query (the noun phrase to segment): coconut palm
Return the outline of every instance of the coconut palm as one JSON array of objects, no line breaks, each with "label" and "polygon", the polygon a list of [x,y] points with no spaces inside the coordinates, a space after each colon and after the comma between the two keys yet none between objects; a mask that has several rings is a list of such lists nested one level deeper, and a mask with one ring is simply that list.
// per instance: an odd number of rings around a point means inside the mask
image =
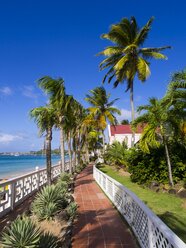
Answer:
[{"label": "coconut palm", "polygon": [[54,79],[48,76],[46,76],[38,80],[39,87],[42,89],[49,95],[50,103],[53,107],[55,111],[56,121],[56,125],[60,130],[60,138],[61,158],[61,171],[64,172],[65,170],[65,155],[64,136],[64,123],[66,116],[66,111],[67,107],[70,102],[71,98],[70,96],[66,95],[64,83],[64,81],[62,78]]},{"label": "coconut palm", "polygon": [[167,106],[173,117],[174,115],[174,122],[178,125],[175,125],[174,133],[176,133],[173,135],[177,136],[177,139],[181,139],[184,143],[186,136],[186,87],[186,70],[184,71],[178,72],[173,74],[172,78],[167,90],[166,94],[163,99],[163,104]]},{"label": "coconut palm", "polygon": [[[122,83],[126,81],[126,91],[130,90],[131,118],[133,122],[135,118],[134,106],[133,93],[134,81],[136,74],[139,80],[143,82],[147,79],[150,74],[149,61],[150,58],[161,59],[166,59],[167,57],[160,52],[171,47],[167,46],[156,48],[143,48],[143,44],[147,38],[149,31],[150,31],[153,18],[148,21],[146,25],[139,29],[135,18],[131,17],[130,19],[124,18],[118,24],[112,25],[109,32],[100,36],[104,39],[111,41],[115,45],[106,47],[99,55],[103,55],[106,57],[100,64],[100,70],[109,69],[103,80],[104,83],[107,78],[109,83],[114,79],[114,87],[117,87],[119,83]],[[132,145],[134,144],[134,132],[133,134]]]},{"label": "coconut palm", "polygon": [[69,160],[69,172],[72,173],[73,167],[72,162],[73,164],[72,158],[74,159],[76,158],[75,153],[73,157],[73,155],[72,146],[74,133],[77,128],[77,122],[76,124],[77,114],[77,107],[78,103],[72,96],[71,99],[70,104],[68,104],[66,111],[66,117],[64,123],[64,131],[67,143],[68,148]]},{"label": "coconut palm", "polygon": [[87,94],[85,100],[93,107],[89,107],[88,109],[90,113],[89,115],[90,117],[92,116],[96,121],[97,129],[102,131],[103,141],[103,152],[104,150],[105,142],[105,138],[104,131],[107,125],[107,121],[108,121],[112,124],[116,124],[117,122],[115,115],[116,114],[121,114],[120,110],[112,106],[118,100],[118,98],[113,100],[114,101],[109,102],[110,94],[107,94],[105,88],[103,87],[96,87],[95,89],[91,90],[90,91],[91,95]]},{"label": "coconut palm", "polygon": [[51,164],[52,166],[51,159],[51,149],[52,133],[52,129],[55,123],[55,117],[53,108],[50,106],[42,106],[44,107],[39,107],[35,108],[30,111],[30,115],[35,121],[39,129],[39,134],[40,136],[44,135],[45,137],[45,141],[46,157],[47,177],[47,181],[50,186],[51,182]]},{"label": "coconut palm", "polygon": [[174,185],[173,180],[172,173],[172,169],[170,157],[169,153],[168,144],[169,138],[173,135],[173,131],[176,124],[174,120],[175,116],[173,115],[169,109],[169,106],[164,104],[164,99],[160,100],[159,100],[155,98],[150,98],[149,100],[149,104],[138,107],[138,112],[145,111],[145,113],[136,118],[132,125],[136,128],[139,124],[143,124],[144,129],[139,143],[143,151],[149,153],[149,147],[158,147],[161,143],[164,145],[166,157],[168,168],[169,179],[169,183],[172,187]]}]

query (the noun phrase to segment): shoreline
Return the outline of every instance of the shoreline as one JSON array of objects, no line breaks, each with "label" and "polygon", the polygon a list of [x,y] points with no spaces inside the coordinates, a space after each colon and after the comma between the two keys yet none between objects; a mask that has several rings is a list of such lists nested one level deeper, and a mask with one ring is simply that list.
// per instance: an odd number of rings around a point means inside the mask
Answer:
[{"label": "shoreline", "polygon": [[[46,162],[45,157],[37,156],[32,156],[28,155],[30,156],[16,156],[18,157],[12,156],[0,157],[0,182],[7,180],[13,179],[20,176],[33,172],[37,169],[42,169],[46,168]],[[54,166],[58,164],[60,160],[60,157],[58,156],[53,156],[52,161],[52,166]]]}]

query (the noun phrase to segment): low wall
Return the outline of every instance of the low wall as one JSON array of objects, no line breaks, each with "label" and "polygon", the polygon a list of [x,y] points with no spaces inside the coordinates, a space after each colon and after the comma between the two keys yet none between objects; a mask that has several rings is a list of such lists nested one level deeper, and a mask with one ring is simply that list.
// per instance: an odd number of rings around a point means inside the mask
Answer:
[{"label": "low wall", "polygon": [[186,248],[186,244],[155,215],[136,195],[121,184],[107,175],[102,172],[94,166],[94,177],[96,181],[118,210],[128,223],[132,229],[139,243],[142,248]]},{"label": "low wall", "polygon": [[[0,182],[0,218],[7,214],[9,211],[14,210],[14,208],[20,204],[27,198],[36,192],[42,186],[46,184],[47,180],[47,170],[45,169],[40,169],[24,175],[8,180],[4,182]],[[52,167],[52,180],[54,180],[60,175],[61,171],[60,169],[61,167],[60,165],[56,165]],[[66,162],[66,172],[68,169],[68,162]]]}]

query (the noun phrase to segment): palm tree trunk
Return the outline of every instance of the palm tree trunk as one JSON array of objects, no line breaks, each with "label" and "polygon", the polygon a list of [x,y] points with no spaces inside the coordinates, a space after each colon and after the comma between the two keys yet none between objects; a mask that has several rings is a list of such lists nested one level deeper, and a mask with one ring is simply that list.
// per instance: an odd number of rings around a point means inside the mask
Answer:
[{"label": "palm tree trunk", "polygon": [[72,158],[73,156],[72,165],[72,172],[76,171],[75,170],[77,159],[77,157],[76,150],[73,150],[73,153]]},{"label": "palm tree trunk", "polygon": [[69,173],[72,173],[72,158],[71,145],[71,141],[70,134],[68,134],[68,147],[69,161]]},{"label": "palm tree trunk", "polygon": [[86,156],[85,155],[86,159],[86,163],[90,164],[89,163],[89,155],[88,142],[86,140],[86,146],[85,150]]},{"label": "palm tree trunk", "polygon": [[103,154],[105,151],[105,137],[104,130],[102,130],[102,134],[103,142]]},{"label": "palm tree trunk", "polygon": [[172,174],[172,168],[170,158],[168,147],[167,142],[165,137],[163,135],[163,140],[164,144],[166,157],[168,168],[169,179],[169,183],[171,186],[175,186],[174,185]]},{"label": "palm tree trunk", "polygon": [[62,127],[60,129],[60,143],[61,157],[61,172],[64,173],[65,171],[65,154],[64,139],[64,131]]},{"label": "palm tree trunk", "polygon": [[[133,80],[131,80],[129,81],[130,89],[130,97],[131,111],[131,116],[132,122],[134,121],[135,117],[134,105],[133,92]],[[132,133],[131,147],[133,147],[135,142],[135,134],[133,130]]]},{"label": "palm tree trunk", "polygon": [[51,160],[51,145],[52,135],[52,131],[53,130],[49,129],[47,130],[46,139],[46,143],[45,141],[46,148],[45,146],[46,150],[46,159],[47,175],[47,184],[50,185],[51,185],[51,169],[52,165]]}]

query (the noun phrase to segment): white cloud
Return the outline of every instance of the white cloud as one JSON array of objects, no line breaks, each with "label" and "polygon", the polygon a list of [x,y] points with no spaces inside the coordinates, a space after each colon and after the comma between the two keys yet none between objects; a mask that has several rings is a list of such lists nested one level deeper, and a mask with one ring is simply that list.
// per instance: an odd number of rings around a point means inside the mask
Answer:
[{"label": "white cloud", "polygon": [[24,86],[22,93],[25,97],[32,98],[36,99],[38,96],[38,94],[34,92],[35,90],[33,86],[31,86],[27,85],[29,86]]},{"label": "white cloud", "polygon": [[120,121],[124,119],[126,119],[130,120],[131,118],[131,111],[126,109],[121,109],[120,112],[121,110],[121,114],[122,115],[118,116],[118,120]]},{"label": "white cloud", "polygon": [[[119,122],[125,119],[129,120],[130,122],[131,120],[131,110],[125,109],[120,109],[121,113],[121,115],[117,115],[116,117]],[[137,111],[136,113],[135,111],[135,117],[139,116],[138,115]]]},{"label": "white cloud", "polygon": [[0,143],[4,144],[8,144],[16,140],[22,140],[23,138],[23,137],[19,135],[15,135],[3,133],[0,133]]},{"label": "white cloud", "polygon": [[1,87],[0,89],[0,93],[7,96],[12,94],[12,91],[10,87]]}]

